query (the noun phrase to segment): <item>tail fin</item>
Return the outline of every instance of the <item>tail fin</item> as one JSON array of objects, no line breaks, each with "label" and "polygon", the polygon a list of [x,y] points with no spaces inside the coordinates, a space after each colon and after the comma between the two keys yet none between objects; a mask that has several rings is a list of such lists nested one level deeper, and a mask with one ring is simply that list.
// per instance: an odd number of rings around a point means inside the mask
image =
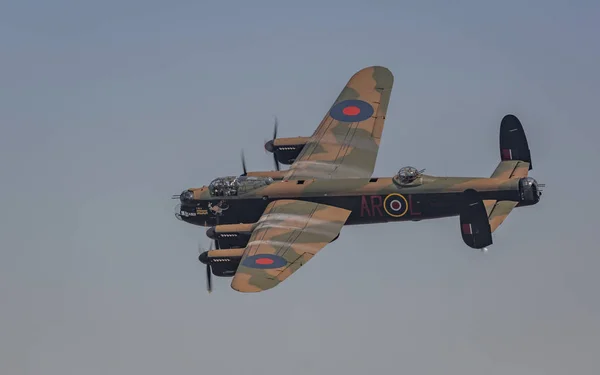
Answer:
[{"label": "tail fin", "polygon": [[[532,170],[531,155],[527,139],[522,125],[518,118],[512,114],[508,114],[501,120],[499,144],[501,160],[491,177],[504,179],[528,177],[529,170]],[[519,202],[508,201],[484,200],[484,204],[489,218],[491,233],[495,231],[517,205]]]},{"label": "tail fin", "polygon": [[[461,231],[464,243],[473,248],[484,248],[492,244],[492,234],[519,203],[524,202],[510,201],[482,200],[476,191],[468,189],[464,193],[464,201],[461,206],[460,216]],[[521,178],[528,177],[528,173],[532,168],[531,155],[523,126],[516,116],[508,114],[501,120],[499,145],[501,160],[491,177],[502,179]],[[519,181],[519,186],[531,185],[532,194],[536,194],[538,184],[531,178]]]},{"label": "tail fin", "polygon": [[460,206],[460,213],[459,217],[463,241],[471,248],[482,249],[492,244],[492,231],[484,203],[477,192],[472,189],[468,189],[463,192],[463,200]]},{"label": "tail fin", "polygon": [[501,160],[491,177],[508,179],[514,177],[528,177],[528,171],[532,169],[531,155],[526,136],[522,125],[518,118],[512,114],[508,114],[501,120],[499,143]]}]

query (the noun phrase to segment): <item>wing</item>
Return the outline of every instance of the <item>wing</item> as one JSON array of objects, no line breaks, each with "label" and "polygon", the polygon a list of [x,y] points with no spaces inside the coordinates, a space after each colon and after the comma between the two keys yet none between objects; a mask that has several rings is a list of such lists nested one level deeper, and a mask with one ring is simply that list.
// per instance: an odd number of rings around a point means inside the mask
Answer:
[{"label": "wing", "polygon": [[287,278],[315,255],[321,249],[337,237],[351,212],[342,208],[304,201],[292,200],[277,200],[269,204],[254,228],[231,284],[232,288],[240,292],[258,292],[273,288]]},{"label": "wing", "polygon": [[387,68],[379,66],[373,66],[362,69],[352,76],[290,168],[284,179],[317,178],[368,178],[372,175],[375,165],[393,84],[393,75]]}]

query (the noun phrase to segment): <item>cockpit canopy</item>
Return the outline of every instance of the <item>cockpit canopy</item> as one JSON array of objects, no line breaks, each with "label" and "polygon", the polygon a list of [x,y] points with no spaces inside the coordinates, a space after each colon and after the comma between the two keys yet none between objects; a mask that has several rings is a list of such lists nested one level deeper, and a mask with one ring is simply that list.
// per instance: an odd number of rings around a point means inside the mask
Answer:
[{"label": "cockpit canopy", "polygon": [[247,193],[248,192],[268,185],[272,183],[273,179],[269,177],[253,176],[228,176],[214,179],[209,185],[209,191],[212,196],[235,196]]},{"label": "cockpit canopy", "polygon": [[419,170],[413,167],[409,166],[405,166],[400,169],[397,174],[393,177],[394,182],[400,185],[407,185],[412,183],[421,176],[424,170]]}]

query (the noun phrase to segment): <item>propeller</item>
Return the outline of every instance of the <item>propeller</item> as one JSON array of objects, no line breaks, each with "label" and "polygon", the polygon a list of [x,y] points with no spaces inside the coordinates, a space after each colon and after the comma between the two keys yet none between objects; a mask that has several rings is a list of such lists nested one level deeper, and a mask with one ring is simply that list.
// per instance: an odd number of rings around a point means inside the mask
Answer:
[{"label": "propeller", "polygon": [[210,260],[208,257],[208,252],[209,251],[213,250],[213,241],[211,241],[209,249],[210,250],[206,251],[201,251],[203,250],[199,245],[198,249],[199,253],[199,257],[198,258],[200,262],[206,264],[206,280],[207,290],[209,294],[212,292],[212,273]]},{"label": "propeller", "polygon": [[208,263],[206,268],[207,286],[207,290],[209,294],[212,292],[212,274],[210,266],[210,264]]},{"label": "propeller", "polygon": [[274,142],[277,137],[278,124],[278,120],[276,116],[275,115],[274,125],[273,136],[271,140],[267,142],[265,142],[265,149],[273,154],[274,161],[275,167],[277,171],[280,171],[280,166],[276,156],[274,146]]}]

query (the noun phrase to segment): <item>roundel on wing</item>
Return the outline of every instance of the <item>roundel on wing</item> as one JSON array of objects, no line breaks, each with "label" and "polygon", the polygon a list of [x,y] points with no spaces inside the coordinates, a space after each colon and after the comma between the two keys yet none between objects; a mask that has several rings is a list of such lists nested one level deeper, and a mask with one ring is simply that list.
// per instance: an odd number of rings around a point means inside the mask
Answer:
[{"label": "roundel on wing", "polygon": [[374,111],[373,107],[368,103],[362,100],[354,99],[350,100],[344,100],[334,105],[330,110],[329,114],[333,119],[344,122],[359,122],[367,120],[373,115]]},{"label": "roundel on wing", "polygon": [[279,268],[284,266],[288,263],[284,258],[273,254],[256,254],[258,255],[249,256],[243,261],[243,265],[250,268],[267,269]]},{"label": "roundel on wing", "polygon": [[389,216],[396,217],[402,217],[407,213],[408,209],[408,203],[405,197],[400,194],[395,193],[387,195],[384,201],[383,205],[385,211]]}]

